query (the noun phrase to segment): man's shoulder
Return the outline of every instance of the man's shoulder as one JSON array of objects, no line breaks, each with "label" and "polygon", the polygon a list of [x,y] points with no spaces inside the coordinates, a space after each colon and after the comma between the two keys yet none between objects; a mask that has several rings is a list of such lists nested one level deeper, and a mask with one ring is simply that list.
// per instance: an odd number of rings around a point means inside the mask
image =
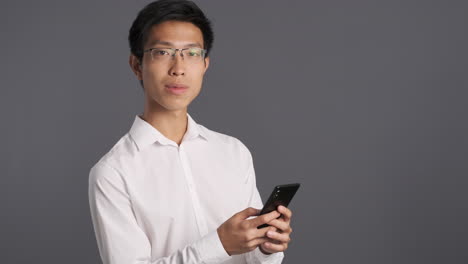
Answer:
[{"label": "man's shoulder", "polygon": [[101,157],[96,163],[93,167],[105,165],[110,167],[115,168],[117,164],[121,163],[123,159],[124,160],[133,157],[137,149],[136,146],[129,133],[127,133],[119,139],[110,149],[110,150]]},{"label": "man's shoulder", "polygon": [[199,124],[200,129],[202,130],[205,135],[207,135],[209,141],[210,141],[215,145],[219,147],[224,148],[236,150],[241,152],[249,156],[251,155],[249,150],[247,146],[239,139],[236,137],[219,132],[209,129]]}]

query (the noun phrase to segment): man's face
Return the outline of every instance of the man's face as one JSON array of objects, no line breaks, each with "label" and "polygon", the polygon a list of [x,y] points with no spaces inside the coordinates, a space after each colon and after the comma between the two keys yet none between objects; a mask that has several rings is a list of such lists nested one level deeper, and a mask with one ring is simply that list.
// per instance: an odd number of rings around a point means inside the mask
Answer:
[{"label": "man's face", "polygon": [[[209,59],[207,58],[198,62],[191,61],[181,57],[178,50],[173,58],[166,60],[153,60],[150,52],[145,53],[139,66],[135,58],[132,54],[130,61],[132,68],[139,80],[143,80],[143,84],[145,92],[146,102],[153,110],[167,110],[171,111],[184,110],[199,93],[201,89],[203,78],[209,64]],[[153,26],[149,33],[148,38],[143,49],[146,50],[152,48],[174,48],[179,49],[191,47],[196,47],[203,48],[203,36],[201,30],[191,23],[176,21],[167,21],[160,24]]]}]

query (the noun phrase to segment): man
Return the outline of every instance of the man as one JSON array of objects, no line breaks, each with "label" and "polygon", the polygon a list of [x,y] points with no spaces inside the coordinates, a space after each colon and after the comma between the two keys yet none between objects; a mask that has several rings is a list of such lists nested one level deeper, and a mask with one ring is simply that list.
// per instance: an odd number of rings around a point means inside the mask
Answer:
[{"label": "man", "polygon": [[[145,98],[143,115],[137,116],[130,130],[91,170],[89,181],[89,194],[91,213],[101,257],[105,264],[207,263],[281,263],[292,232],[290,225],[291,211],[281,205],[276,211],[257,217],[262,204],[256,185],[254,169],[250,152],[239,140],[210,130],[196,123],[187,112],[187,107],[200,92],[204,75],[210,63],[209,53],[214,39],[210,23],[202,12],[193,2],[180,0],[172,1],[162,0],[148,5],[139,13],[130,30],[129,39],[131,50],[129,64],[143,87]],[[256,228],[266,222],[270,226],[260,229]]]}]

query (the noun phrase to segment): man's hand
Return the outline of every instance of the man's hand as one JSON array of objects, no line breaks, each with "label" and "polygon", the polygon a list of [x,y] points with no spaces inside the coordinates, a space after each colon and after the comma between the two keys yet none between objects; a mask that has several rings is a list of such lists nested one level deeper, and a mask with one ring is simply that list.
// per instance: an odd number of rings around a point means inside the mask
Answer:
[{"label": "man's hand", "polygon": [[269,239],[260,245],[260,249],[264,254],[268,254],[285,251],[288,247],[289,242],[291,241],[290,234],[292,233],[292,229],[290,225],[292,214],[291,210],[283,206],[278,206],[277,211],[281,213],[281,217],[278,219],[272,219],[269,223],[268,221],[269,228],[273,227],[275,228],[270,230],[265,234]]},{"label": "man's hand", "polygon": [[270,230],[276,230],[276,227],[268,227],[260,229],[256,228],[263,224],[268,223],[270,224],[272,220],[277,218],[281,215],[277,210],[257,217],[253,219],[247,220],[248,217],[258,215],[260,211],[250,207],[235,214],[220,226],[217,231],[224,248],[229,255],[236,255],[251,251],[258,247],[261,244],[269,241],[265,234]]}]

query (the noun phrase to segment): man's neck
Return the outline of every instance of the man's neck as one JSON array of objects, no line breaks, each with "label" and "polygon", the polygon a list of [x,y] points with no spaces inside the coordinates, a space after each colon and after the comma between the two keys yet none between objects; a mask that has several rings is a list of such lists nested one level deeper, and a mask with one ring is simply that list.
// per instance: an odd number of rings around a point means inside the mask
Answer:
[{"label": "man's neck", "polygon": [[167,138],[175,142],[180,145],[188,127],[187,109],[173,111],[163,110],[149,109],[145,107],[144,114],[140,117],[144,120],[150,124],[154,127]]}]

